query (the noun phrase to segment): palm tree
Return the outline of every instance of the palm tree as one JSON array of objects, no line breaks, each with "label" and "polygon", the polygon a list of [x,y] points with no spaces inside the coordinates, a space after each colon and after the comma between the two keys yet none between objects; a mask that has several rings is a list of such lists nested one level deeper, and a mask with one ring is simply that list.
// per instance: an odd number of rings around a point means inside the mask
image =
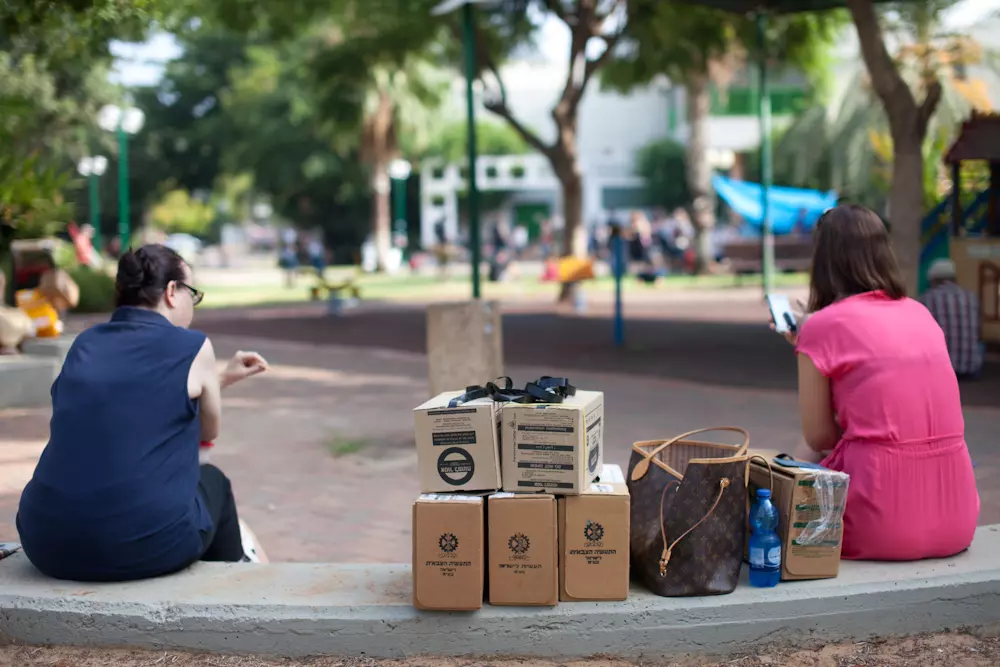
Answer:
[{"label": "palm tree", "polygon": [[430,129],[435,123],[433,112],[439,105],[444,93],[444,83],[436,71],[425,61],[411,56],[400,69],[376,68],[371,74],[369,86],[364,99],[360,149],[361,158],[369,166],[373,198],[372,217],[372,231],[380,268],[385,269],[391,244],[391,225],[389,163],[401,154],[401,136],[407,135],[407,147],[419,152],[429,143]]},{"label": "palm tree", "polygon": [[385,57],[369,43],[373,38],[358,35],[344,41],[336,35],[324,43],[313,56],[310,64],[319,97],[320,109],[330,126],[338,144],[343,148],[356,147],[368,168],[373,201],[371,234],[377,250],[379,268],[385,270],[391,245],[390,183],[387,171],[389,163],[402,154],[401,139],[405,136],[407,149],[419,152],[426,146],[437,121],[435,112],[444,98],[450,80],[443,71],[432,64],[430,54],[412,51],[395,57]]}]

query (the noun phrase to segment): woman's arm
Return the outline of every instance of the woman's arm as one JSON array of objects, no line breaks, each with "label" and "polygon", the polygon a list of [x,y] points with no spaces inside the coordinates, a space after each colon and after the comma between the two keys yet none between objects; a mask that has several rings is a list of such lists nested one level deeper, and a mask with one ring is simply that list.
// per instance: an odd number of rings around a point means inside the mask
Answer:
[{"label": "woman's arm", "polygon": [[192,365],[192,378],[188,388],[196,387],[197,395],[192,395],[192,398],[201,398],[199,407],[201,432],[200,439],[204,441],[213,441],[219,436],[221,429],[221,390],[219,376],[216,366],[216,359],[213,346],[207,337]]},{"label": "woman's arm", "polygon": [[835,420],[829,380],[821,374],[807,354],[798,353],[799,408],[804,438],[810,449],[816,452],[821,452],[833,449],[840,438],[840,430]]}]

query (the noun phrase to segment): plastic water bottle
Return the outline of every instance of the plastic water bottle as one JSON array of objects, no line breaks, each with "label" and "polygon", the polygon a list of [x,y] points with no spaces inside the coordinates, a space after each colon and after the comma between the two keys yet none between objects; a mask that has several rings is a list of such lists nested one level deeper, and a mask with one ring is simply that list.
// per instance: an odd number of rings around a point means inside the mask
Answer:
[{"label": "plastic water bottle", "polygon": [[751,510],[750,519],[751,532],[749,546],[750,574],[749,572],[750,585],[757,587],[774,587],[779,583],[781,574],[781,542],[777,532],[779,517],[778,511],[771,501],[771,491],[767,489],[758,489],[756,494],[757,498]]}]

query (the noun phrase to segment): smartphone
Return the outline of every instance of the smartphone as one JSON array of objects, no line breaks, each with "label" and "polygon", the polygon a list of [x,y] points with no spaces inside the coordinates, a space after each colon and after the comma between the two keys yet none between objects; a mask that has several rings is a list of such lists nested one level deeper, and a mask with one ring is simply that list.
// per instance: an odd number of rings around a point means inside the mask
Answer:
[{"label": "smartphone", "polygon": [[775,327],[775,331],[782,334],[797,331],[797,320],[787,296],[779,294],[768,294],[766,298]]}]

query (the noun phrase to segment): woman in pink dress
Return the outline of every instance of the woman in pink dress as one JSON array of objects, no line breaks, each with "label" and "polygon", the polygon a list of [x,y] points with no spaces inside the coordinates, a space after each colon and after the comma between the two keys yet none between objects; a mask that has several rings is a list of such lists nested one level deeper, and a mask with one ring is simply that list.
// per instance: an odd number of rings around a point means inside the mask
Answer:
[{"label": "woman in pink dress", "polygon": [[899,561],[952,556],[970,547],[980,508],[972,464],[964,436],[964,422],[958,385],[941,328],[923,305],[907,297],[885,227],[877,215],[861,206],[841,206],[826,212],[817,224],[808,309],[795,335],[790,336],[798,356],[799,404],[807,450],[798,457],[818,459],[821,452],[830,452],[821,464],[851,475],[844,524],[843,558]]}]

